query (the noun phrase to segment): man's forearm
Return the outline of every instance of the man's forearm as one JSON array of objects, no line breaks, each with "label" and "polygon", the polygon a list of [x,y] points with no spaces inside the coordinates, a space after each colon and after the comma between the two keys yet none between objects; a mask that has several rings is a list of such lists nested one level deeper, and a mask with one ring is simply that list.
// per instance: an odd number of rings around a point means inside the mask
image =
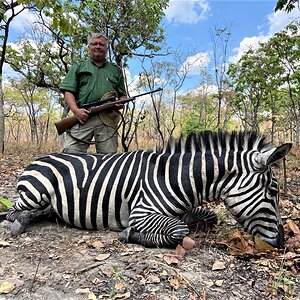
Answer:
[{"label": "man's forearm", "polygon": [[76,100],[74,94],[70,92],[66,91],[64,95],[66,104],[68,105],[70,109],[73,113],[75,117],[81,124],[85,123],[89,116],[89,112],[88,110],[83,108],[79,108],[76,102]]},{"label": "man's forearm", "polygon": [[67,104],[71,111],[74,113],[75,113],[77,109],[78,111],[78,105],[77,105],[75,97],[73,93],[66,91],[64,95],[66,104]]}]

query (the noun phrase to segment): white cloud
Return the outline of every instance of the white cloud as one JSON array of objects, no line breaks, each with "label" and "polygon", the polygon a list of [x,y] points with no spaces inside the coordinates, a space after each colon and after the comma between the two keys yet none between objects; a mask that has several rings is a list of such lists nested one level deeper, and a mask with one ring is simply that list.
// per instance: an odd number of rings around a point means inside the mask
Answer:
[{"label": "white cloud", "polygon": [[249,37],[245,37],[240,43],[239,47],[232,50],[237,53],[236,55],[229,57],[229,63],[236,63],[240,59],[243,54],[251,48],[258,48],[260,42],[265,42],[271,38],[276,33],[282,30],[286,26],[294,20],[299,17],[299,9],[294,9],[291,13],[287,13],[282,11],[278,11],[270,14],[267,16],[268,24],[268,33],[263,33],[257,36]]},{"label": "white cloud", "polygon": [[230,56],[228,60],[230,64],[231,63],[237,63],[241,56],[249,50],[252,49],[257,49],[259,45],[259,43],[264,42],[265,42],[271,37],[269,36],[254,36],[252,37],[247,37],[242,40],[239,46],[239,47],[233,49],[233,51],[237,53],[236,55],[232,56]]},{"label": "white cloud", "polygon": [[11,29],[18,33],[19,35],[23,34],[27,32],[29,27],[35,22],[36,22],[37,18],[35,15],[28,10],[24,10],[16,17],[15,17],[11,23]]},{"label": "white cloud", "polygon": [[203,84],[191,90],[184,94],[188,94],[189,93],[195,96],[198,95],[202,95],[202,96],[214,94],[218,92],[218,89],[216,85]]},{"label": "white cloud", "polygon": [[189,75],[199,75],[201,71],[202,70],[208,66],[210,60],[209,58],[209,54],[206,52],[200,52],[196,54],[187,58],[183,64],[182,72],[183,71],[188,72]]},{"label": "white cloud", "polygon": [[298,9],[294,9],[291,13],[287,13],[282,11],[278,11],[275,13],[270,14],[267,16],[269,25],[269,29],[268,36],[272,36],[276,33],[280,31],[286,26],[290,23],[297,18],[299,18],[299,11]]},{"label": "white cloud", "polygon": [[170,22],[180,23],[187,24],[194,24],[198,22],[206,19],[209,12],[210,8],[209,4],[207,0],[171,0],[168,7],[165,12],[166,19]]}]

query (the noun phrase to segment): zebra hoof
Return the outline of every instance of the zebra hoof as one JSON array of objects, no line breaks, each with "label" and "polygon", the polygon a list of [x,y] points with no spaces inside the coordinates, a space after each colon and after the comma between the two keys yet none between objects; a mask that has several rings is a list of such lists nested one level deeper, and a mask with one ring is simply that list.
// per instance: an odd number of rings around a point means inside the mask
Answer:
[{"label": "zebra hoof", "polygon": [[22,212],[13,223],[11,226],[11,234],[14,238],[15,237],[25,232],[25,231],[29,224],[30,218],[29,220],[30,213],[28,212]]},{"label": "zebra hoof", "polygon": [[133,227],[129,227],[127,228],[121,232],[119,236],[119,240],[122,242],[127,243],[131,240],[130,239],[134,233],[135,232]]}]

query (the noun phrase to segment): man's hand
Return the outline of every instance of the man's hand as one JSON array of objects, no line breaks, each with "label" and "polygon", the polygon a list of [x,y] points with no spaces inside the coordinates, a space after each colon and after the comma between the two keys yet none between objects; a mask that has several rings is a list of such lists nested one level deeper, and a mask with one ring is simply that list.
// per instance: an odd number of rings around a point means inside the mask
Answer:
[{"label": "man's hand", "polygon": [[124,104],[115,104],[114,107],[115,110],[120,110],[124,108]]},{"label": "man's hand", "polygon": [[89,115],[90,111],[86,109],[82,108],[78,108],[75,98],[74,94],[71,92],[67,91],[66,90],[64,94],[65,98],[65,101],[67,105],[70,109],[79,123],[84,124],[87,120],[89,117]]},{"label": "man's hand", "polygon": [[84,124],[87,120],[89,117],[89,115],[90,111],[86,109],[82,108],[78,108],[74,110],[73,109],[73,113],[76,119],[82,124]]},{"label": "man's hand", "polygon": [[[116,110],[120,110],[124,108],[124,104],[120,104],[122,103],[118,104],[115,104],[114,109]],[[117,101],[121,100],[125,100],[129,97],[128,96],[124,96],[126,95],[122,96],[116,100],[119,100]]]}]

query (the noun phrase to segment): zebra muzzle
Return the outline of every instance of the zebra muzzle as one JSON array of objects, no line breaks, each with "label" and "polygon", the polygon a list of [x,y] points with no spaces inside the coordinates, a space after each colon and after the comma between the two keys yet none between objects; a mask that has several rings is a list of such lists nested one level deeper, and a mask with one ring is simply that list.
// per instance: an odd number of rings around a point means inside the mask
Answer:
[{"label": "zebra muzzle", "polygon": [[278,248],[283,248],[284,246],[284,229],[282,224],[281,223],[278,227],[278,233],[277,237],[276,246]]}]

